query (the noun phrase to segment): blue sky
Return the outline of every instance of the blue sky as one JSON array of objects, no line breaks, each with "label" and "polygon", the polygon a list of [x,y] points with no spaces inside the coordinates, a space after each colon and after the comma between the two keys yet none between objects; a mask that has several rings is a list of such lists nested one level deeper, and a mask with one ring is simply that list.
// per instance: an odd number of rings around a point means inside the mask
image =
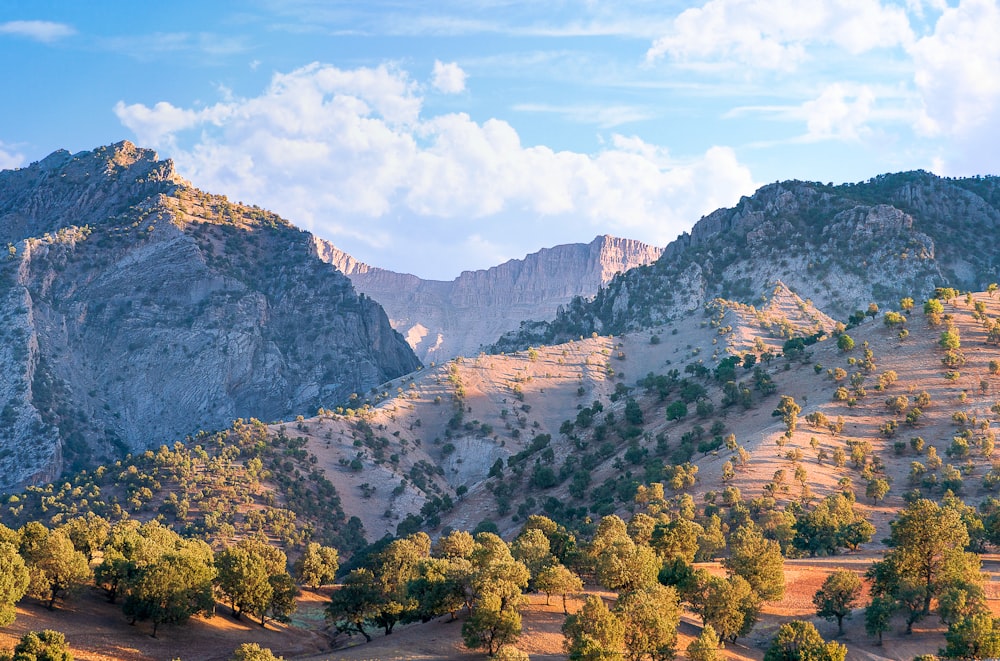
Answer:
[{"label": "blue sky", "polygon": [[80,151],[127,138],[174,159],[181,174],[203,189],[272,209],[366,262],[427,277],[448,278],[550,246],[610,233],[664,245],[712,209],[733,204],[761,184],[790,178],[838,182],[862,180],[883,172],[923,168],[946,176],[1000,173],[1000,25],[999,0],[708,0],[704,2],[521,2],[505,0],[335,2],[314,0],[143,3],[0,0],[0,52],[5,90],[0,108],[0,168],[23,166],[59,148]]}]

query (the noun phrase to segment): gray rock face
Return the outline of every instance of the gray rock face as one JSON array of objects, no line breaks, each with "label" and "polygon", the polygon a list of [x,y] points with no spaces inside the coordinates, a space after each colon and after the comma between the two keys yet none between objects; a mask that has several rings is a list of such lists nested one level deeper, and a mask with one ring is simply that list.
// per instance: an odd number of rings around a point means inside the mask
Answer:
[{"label": "gray rock face", "polygon": [[26,168],[0,173],[0,239],[8,248],[0,264],[0,294],[4,299],[0,367],[0,489],[55,478],[63,470],[166,443],[202,429],[222,428],[239,416],[270,420],[313,414],[319,406],[333,406],[380,383],[416,369],[420,363],[375,302],[356,293],[348,280],[316,257],[311,236],[266,211],[235,204],[194,189],[175,174],[172,164],[126,142],[74,155],[60,151]]},{"label": "gray rock face", "polygon": [[442,361],[458,355],[472,355],[504,333],[516,329],[523,320],[549,317],[576,296],[592,296],[616,274],[657,260],[662,250],[633,240],[602,236],[587,244],[570,244],[542,250],[521,260],[512,260],[488,270],[467,271],[451,282],[423,280],[415,276],[371,267],[359,262],[325,241],[315,240],[316,254],[349,276],[357,289],[381,303],[395,328],[402,333],[423,362]]}]

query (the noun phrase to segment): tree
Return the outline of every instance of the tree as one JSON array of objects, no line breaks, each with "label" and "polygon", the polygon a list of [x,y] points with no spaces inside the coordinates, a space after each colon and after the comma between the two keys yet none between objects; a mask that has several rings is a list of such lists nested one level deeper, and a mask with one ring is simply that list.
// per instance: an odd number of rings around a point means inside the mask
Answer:
[{"label": "tree", "polygon": [[258,616],[261,626],[265,626],[268,613],[272,612],[276,597],[284,601],[276,611],[281,618],[287,605],[287,595],[276,595],[274,588],[276,584],[288,587],[283,579],[271,579],[276,576],[287,575],[287,559],[283,552],[258,538],[245,538],[234,546],[223,549],[216,557],[216,565],[218,569],[217,583],[220,591],[229,601],[234,617],[239,620],[243,612]]},{"label": "tree", "polygon": [[790,436],[795,429],[797,424],[797,416],[801,411],[801,407],[795,401],[793,397],[785,395],[781,397],[779,405],[772,414],[772,416],[780,416],[787,428],[786,436]]},{"label": "tree", "polygon": [[666,409],[666,419],[669,421],[678,420],[682,419],[688,415],[688,408],[685,402],[678,400],[668,405]]},{"label": "tree", "polygon": [[139,620],[150,620],[153,625],[152,635],[155,639],[160,624],[180,623],[199,613],[210,614],[214,612],[215,602],[212,589],[215,572],[211,547],[199,540],[182,541],[181,548],[166,551],[150,564],[138,568],[128,579],[123,604],[123,612],[133,623]]},{"label": "tree", "polygon": [[301,556],[295,563],[295,572],[301,584],[317,589],[323,585],[332,584],[339,568],[338,551],[331,547],[323,546],[315,542],[310,542]]},{"label": "tree", "polygon": [[571,661],[615,661],[621,658],[625,639],[625,624],[609,610],[600,597],[591,595],[587,599],[582,609],[577,613],[567,617],[562,629],[566,637],[565,646]]},{"label": "tree", "polygon": [[854,340],[850,336],[843,332],[838,338],[837,342],[837,346],[840,351],[845,352],[849,352],[854,348],[855,344]]},{"label": "tree", "polygon": [[326,619],[331,622],[338,632],[349,634],[360,633],[370,643],[371,637],[366,628],[375,615],[380,602],[380,594],[374,575],[370,569],[360,568],[351,571],[338,589],[334,592],[326,609]]},{"label": "tree", "polygon": [[74,657],[69,650],[64,635],[60,632],[52,630],[45,630],[41,631],[31,631],[23,635],[17,645],[14,646],[12,661],[73,661]]},{"label": "tree", "polygon": [[687,650],[688,657],[690,661],[719,661],[719,653],[720,641],[713,627],[707,624],[704,627],[700,635],[688,645]]},{"label": "tree", "polygon": [[680,619],[680,608],[677,593],[674,588],[660,585],[654,585],[619,596],[614,610],[624,625],[625,658],[631,661],[640,661],[648,656],[655,661],[672,659],[675,653],[678,626]]},{"label": "tree", "polygon": [[269,648],[263,648],[257,643],[244,643],[237,647],[229,661],[284,661],[283,657],[276,657]]},{"label": "tree", "polygon": [[890,486],[887,480],[883,478],[877,478],[868,481],[866,488],[866,496],[871,498],[876,505],[878,501],[884,499],[890,490]]},{"label": "tree", "polygon": [[29,572],[23,560],[13,545],[0,541],[0,626],[7,626],[14,622],[16,614],[15,604],[25,595],[29,584]]},{"label": "tree", "polygon": [[475,537],[475,547],[470,557],[469,587],[472,597],[471,617],[462,626],[463,639],[468,647],[485,649],[491,655],[503,646],[513,644],[521,632],[521,618],[519,610],[524,602],[522,591],[527,587],[530,574],[524,564],[514,559],[507,544],[493,533],[481,533]]},{"label": "tree", "polygon": [[34,597],[46,602],[47,608],[52,611],[57,599],[83,586],[91,577],[91,571],[85,555],[76,550],[65,531],[55,530],[43,540],[32,554],[28,567],[31,579],[28,592]]},{"label": "tree", "polygon": [[582,580],[577,575],[563,565],[558,563],[543,568],[535,578],[536,589],[546,594],[546,605],[550,604],[549,599],[552,594],[561,594],[564,614],[568,614],[567,605],[567,595],[573,595],[580,594],[583,590]]},{"label": "tree", "polygon": [[946,647],[942,652],[943,658],[956,659],[984,659],[1000,657],[1000,621],[992,617],[988,611],[974,614],[961,619],[950,626],[945,635]]},{"label": "tree", "polygon": [[[892,532],[888,541],[890,548],[881,561],[872,564],[866,573],[872,581],[871,593],[875,596],[894,600],[907,614],[907,632],[912,631],[912,625],[929,614],[932,598],[942,599],[947,606],[941,613],[945,618],[958,617],[967,611],[967,605],[976,602],[982,590],[983,579],[978,555],[964,551],[969,543],[968,529],[958,508],[947,504],[943,506],[928,500],[921,499],[911,502],[892,524]],[[965,591],[967,599],[962,599],[953,594],[943,598],[953,590]]]},{"label": "tree", "polygon": [[809,622],[797,620],[782,625],[777,633],[764,657],[764,661],[844,661],[847,651],[845,646],[835,642],[825,642],[813,624]]},{"label": "tree", "polygon": [[624,537],[614,542],[598,556],[596,565],[598,582],[608,589],[626,592],[655,584],[661,564],[655,552],[648,546],[635,544],[630,538]]},{"label": "tree", "polygon": [[914,306],[914,299],[911,297],[905,297],[900,300],[900,307],[903,311],[908,312],[912,310]]},{"label": "tree", "polygon": [[739,527],[729,540],[730,557],[724,560],[722,564],[730,574],[743,577],[760,598],[767,601],[777,601],[783,597],[785,584],[783,559],[778,542],[764,538],[760,529],[754,524]]},{"label": "tree", "polygon": [[750,632],[756,622],[761,603],[760,598],[745,579],[738,575],[733,575],[727,578],[712,576],[703,570],[698,570],[680,586],[685,599],[691,604],[693,610],[702,620],[703,624],[712,626],[721,639],[733,641]]},{"label": "tree", "polygon": [[878,641],[878,645],[882,645],[882,634],[889,629],[891,619],[896,609],[895,600],[890,596],[880,596],[876,595],[872,599],[868,606],[866,607],[864,616],[866,633],[872,636],[877,636]]},{"label": "tree", "polygon": [[827,577],[821,587],[814,595],[813,602],[816,607],[816,614],[828,620],[836,620],[838,625],[838,635],[843,634],[843,618],[850,617],[853,608],[860,596],[862,587],[860,579],[853,571],[839,570]]},{"label": "tree", "polygon": [[867,308],[866,315],[874,319],[878,315],[879,311],[879,306],[875,303],[870,303]]}]

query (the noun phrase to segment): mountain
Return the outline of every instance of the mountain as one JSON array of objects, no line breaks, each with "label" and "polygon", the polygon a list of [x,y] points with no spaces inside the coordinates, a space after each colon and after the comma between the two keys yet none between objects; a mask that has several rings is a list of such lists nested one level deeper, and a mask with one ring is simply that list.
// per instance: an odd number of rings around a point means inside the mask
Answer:
[{"label": "mountain", "polygon": [[0,369],[0,488],[55,478],[63,469],[156,446],[203,429],[222,428],[240,416],[272,420],[310,413],[419,367],[419,362],[375,302],[356,293],[347,278],[316,258],[311,237],[272,213],[199,191],[175,174],[171,161],[160,161],[154,152],[124,142],[76,155],[61,150],[25,168],[0,173],[0,241],[8,250],[0,265],[0,299],[4,300]]},{"label": "mountain", "polygon": [[663,250],[637,241],[604,235],[596,238],[590,244],[570,244],[544,249],[521,260],[511,260],[488,270],[466,271],[451,282],[427,280],[370,266],[358,261],[326,241],[314,239],[317,254],[347,275],[357,289],[380,303],[385,309],[394,328],[404,335],[423,363],[447,360],[458,355],[474,355],[502,334],[517,328],[521,320],[551,317],[560,307],[578,296],[592,296],[615,275],[656,260]]},{"label": "mountain", "polygon": [[613,280],[590,301],[576,299],[549,322],[531,322],[497,342],[493,350],[509,350],[534,343],[560,341],[592,332],[613,333],[655,325],[702,306],[716,296],[751,303],[780,281],[833,316],[842,320],[872,301],[885,308],[897,306],[901,297],[925,298],[939,285],[979,291],[1000,278],[1000,256],[984,238],[994,235],[1000,226],[1000,177],[949,179],[917,171],[883,175],[861,183],[835,186],[794,180],[765,186],[732,208],[720,209],[701,219],[692,229],[667,246],[655,264],[633,270]]}]

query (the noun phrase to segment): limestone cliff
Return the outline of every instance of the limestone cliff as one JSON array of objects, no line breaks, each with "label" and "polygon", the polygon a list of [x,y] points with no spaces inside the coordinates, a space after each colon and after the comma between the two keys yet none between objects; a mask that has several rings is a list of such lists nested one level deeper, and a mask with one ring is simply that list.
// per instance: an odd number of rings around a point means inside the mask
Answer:
[{"label": "limestone cliff", "polygon": [[376,300],[385,308],[394,328],[405,335],[412,348],[425,363],[447,360],[457,355],[472,355],[505,332],[515,329],[522,320],[549,317],[576,296],[592,296],[616,274],[657,260],[662,250],[633,240],[602,236],[587,244],[569,244],[541,250],[521,260],[511,260],[488,270],[467,271],[451,282],[423,280],[415,276],[371,267],[356,260],[325,241],[315,240],[316,254],[349,276],[357,289]]},{"label": "limestone cliff", "polygon": [[270,213],[198,191],[176,175],[171,162],[158,160],[156,154],[125,142],[76,155],[61,151],[23,169],[0,172],[0,241],[7,251],[0,263],[0,295],[4,300],[0,350],[0,488],[56,477],[63,469],[148,448],[205,429],[224,427],[239,416],[271,420],[312,413],[416,368],[419,362],[375,302],[356,293],[348,280],[315,257],[310,236]]}]

